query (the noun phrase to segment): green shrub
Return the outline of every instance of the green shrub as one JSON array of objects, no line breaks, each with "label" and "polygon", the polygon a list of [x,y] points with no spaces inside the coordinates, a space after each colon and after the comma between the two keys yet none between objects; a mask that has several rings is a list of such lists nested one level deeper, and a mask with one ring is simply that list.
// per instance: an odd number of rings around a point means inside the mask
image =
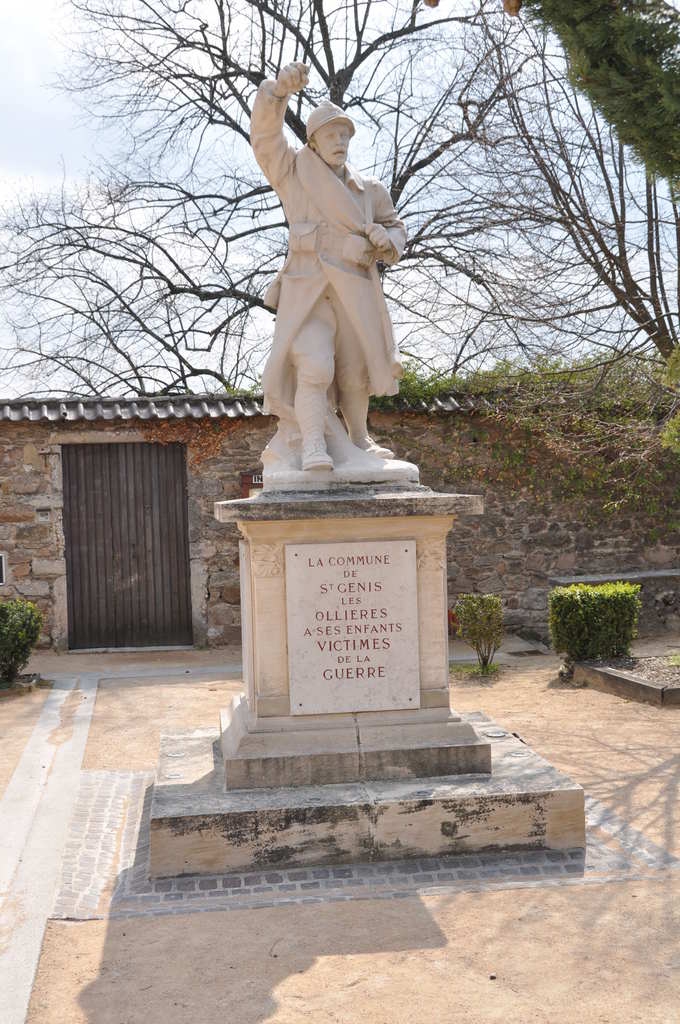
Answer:
[{"label": "green shrub", "polygon": [[4,601],[0,603],[0,683],[7,685],[13,682],[20,671],[25,667],[38,640],[43,620],[42,614],[33,603],[20,599]]},{"label": "green shrub", "polygon": [[622,582],[597,585],[579,584],[556,588],[549,594],[549,624],[552,643],[556,651],[566,654],[571,661],[608,658],[629,655],[631,642],[637,634],[637,625],[641,603],[639,596],[640,585]]},{"label": "green shrub", "polygon": [[481,669],[487,670],[502,641],[503,629],[502,602],[499,596],[491,594],[461,594],[456,603],[454,613],[458,621],[458,632],[464,642],[475,650]]}]

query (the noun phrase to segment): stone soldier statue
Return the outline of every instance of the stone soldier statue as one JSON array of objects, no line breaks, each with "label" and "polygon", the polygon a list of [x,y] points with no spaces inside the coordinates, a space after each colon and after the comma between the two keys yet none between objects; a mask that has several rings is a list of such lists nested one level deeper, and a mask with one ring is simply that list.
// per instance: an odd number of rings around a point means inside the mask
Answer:
[{"label": "stone soldier statue", "polygon": [[[261,83],[251,113],[251,142],[257,162],[280,198],[289,226],[289,251],[283,267],[264,297],[265,305],[277,310],[273,345],[263,376],[266,409],[280,417],[278,433],[262,455],[266,474],[268,465],[299,470],[329,470],[340,464],[373,465],[393,456],[367,436],[368,395],[397,394],[402,368],[375,262],[397,263],[405,246],[405,230],[387,190],[378,180],[360,175],[346,163],[348,144],[356,128],[347,113],[327,100],[313,110],[307,122],[307,145],[296,151],[284,138],[283,123],[289,96],[308,84],[308,68],[302,63],[287,64],[276,79]],[[340,408],[350,439],[334,413]]]}]

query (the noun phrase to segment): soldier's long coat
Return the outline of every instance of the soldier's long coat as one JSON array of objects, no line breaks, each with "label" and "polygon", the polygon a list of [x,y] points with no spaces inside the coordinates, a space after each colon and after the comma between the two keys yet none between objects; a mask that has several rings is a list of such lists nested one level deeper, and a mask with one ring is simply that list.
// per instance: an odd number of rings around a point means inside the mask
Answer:
[{"label": "soldier's long coat", "polygon": [[[403,223],[397,216],[389,193],[378,180],[361,176],[346,165],[343,182],[308,145],[298,150],[288,144],[282,131],[287,99],[274,96],[272,81],[265,81],[258,90],[251,117],[251,141],[256,159],[281,201],[290,229],[289,251],[284,266],[265,296],[265,303],[278,311],[272,349],[262,378],[267,409],[279,415],[290,414],[296,379],[289,355],[291,342],[329,283],[349,317],[364,354],[371,394],[397,394],[401,364],[375,263],[366,270],[338,251],[337,242],[348,238],[348,247],[370,252],[365,233],[373,222],[385,226],[394,249],[386,262],[397,262],[403,251],[406,237]],[[322,242],[329,230],[337,244],[329,252]]]}]

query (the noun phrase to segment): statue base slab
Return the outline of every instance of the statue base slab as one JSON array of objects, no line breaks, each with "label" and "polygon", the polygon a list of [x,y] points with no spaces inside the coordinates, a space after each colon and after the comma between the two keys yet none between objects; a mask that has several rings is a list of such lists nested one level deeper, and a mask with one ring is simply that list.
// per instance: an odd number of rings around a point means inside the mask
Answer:
[{"label": "statue base slab", "polygon": [[[385,483],[381,484],[352,485],[344,484],[330,493],[328,488],[299,487],[282,494],[262,489],[251,497],[215,502],[214,513],[217,520],[223,523],[236,523],[244,536],[250,524],[282,523],[293,520],[304,520],[310,530],[316,529],[309,521],[336,522],[335,532],[340,534],[345,530],[351,530],[351,524],[344,521],[358,518],[376,520],[393,519],[403,517],[448,517],[447,533],[456,518],[462,515],[477,516],[483,514],[483,499],[481,495],[437,492],[423,485]],[[317,532],[328,534],[324,526],[319,525]],[[416,529],[418,524],[412,523],[412,529]]]},{"label": "statue base slab", "polygon": [[371,458],[359,465],[341,464],[332,469],[305,470],[297,469],[269,469],[266,465],[263,474],[263,492],[344,491],[351,485],[391,485],[396,487],[419,485],[419,471],[416,465],[403,461]]}]

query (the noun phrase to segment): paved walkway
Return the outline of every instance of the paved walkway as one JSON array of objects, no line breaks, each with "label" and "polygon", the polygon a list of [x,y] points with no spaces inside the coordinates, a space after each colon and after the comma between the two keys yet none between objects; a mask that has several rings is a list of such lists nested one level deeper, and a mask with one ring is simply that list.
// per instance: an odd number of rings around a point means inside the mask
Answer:
[{"label": "paved walkway", "polygon": [[53,690],[48,696],[39,719],[0,804],[0,935],[4,940],[0,949],[0,991],[3,995],[2,1024],[23,1024],[40,951],[45,924],[52,910],[59,873],[61,857],[77,795],[80,769],[95,700],[98,677],[91,675],[56,679]]}]

